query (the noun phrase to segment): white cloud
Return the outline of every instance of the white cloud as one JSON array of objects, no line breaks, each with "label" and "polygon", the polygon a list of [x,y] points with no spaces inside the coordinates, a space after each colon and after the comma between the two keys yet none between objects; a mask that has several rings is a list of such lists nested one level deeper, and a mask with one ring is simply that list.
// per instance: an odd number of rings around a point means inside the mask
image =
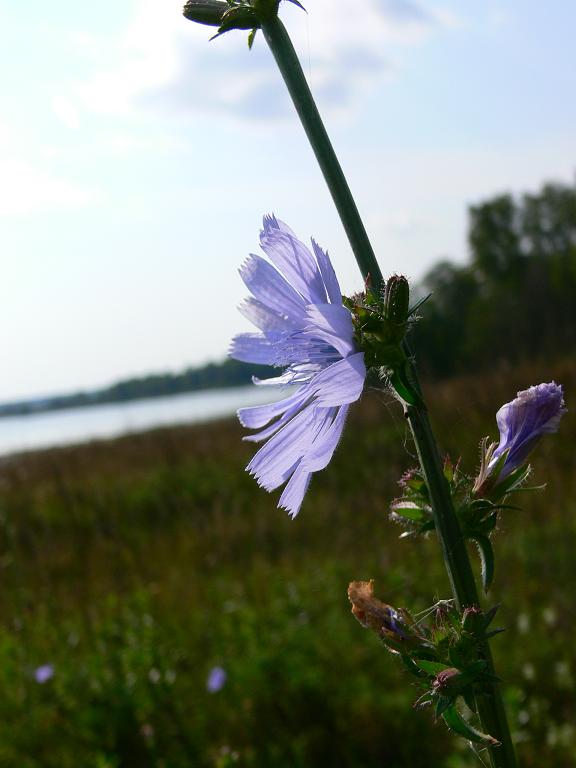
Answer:
[{"label": "white cloud", "polygon": [[[77,85],[75,98],[88,111],[126,115],[135,107],[159,112],[174,111],[194,114],[216,110],[232,110],[238,115],[260,118],[277,117],[288,111],[288,102],[260,35],[251,53],[247,51],[246,32],[233,32],[209,44],[212,28],[192,24],[181,16],[180,2],[162,4],[154,0],[146,0],[139,4],[136,16],[120,38],[115,41],[111,54],[114,63],[108,68],[95,71],[92,77]],[[434,30],[455,26],[458,21],[444,9],[425,10],[418,4],[409,0],[356,0],[352,3],[314,0],[307,14],[287,3],[283,4],[283,15],[317,96],[324,106],[338,108],[352,106],[393,68],[389,58],[399,49],[421,44]]]},{"label": "white cloud", "polygon": [[49,208],[66,208],[84,206],[93,200],[94,194],[91,190],[56,175],[38,165],[34,164],[17,145],[8,127],[0,123],[0,216],[11,216],[24,215]]},{"label": "white cloud", "polygon": [[55,96],[52,101],[52,107],[53,111],[62,124],[71,129],[78,129],[80,125],[80,121],[78,111],[69,99],[63,96]]}]

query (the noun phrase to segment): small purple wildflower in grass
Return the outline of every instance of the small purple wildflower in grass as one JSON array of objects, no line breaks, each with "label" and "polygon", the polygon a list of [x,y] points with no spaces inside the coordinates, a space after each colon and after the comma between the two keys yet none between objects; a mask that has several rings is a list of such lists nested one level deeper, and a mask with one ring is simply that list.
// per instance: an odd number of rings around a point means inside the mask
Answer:
[{"label": "small purple wildflower in grass", "polygon": [[206,683],[206,688],[208,692],[215,693],[221,690],[225,685],[227,678],[227,673],[221,666],[215,666],[210,671]]},{"label": "small purple wildflower in grass", "polygon": [[38,667],[34,670],[34,677],[35,681],[39,684],[44,684],[50,680],[54,675],[54,666],[50,664],[45,664]]},{"label": "small purple wildflower in grass", "polygon": [[239,334],[232,342],[230,356],[242,361],[281,367],[285,371],[278,377],[254,383],[262,385],[299,385],[297,390],[284,399],[268,405],[239,409],[238,415],[243,427],[262,430],[243,439],[258,442],[268,440],[247,465],[247,469],[268,492],[288,482],[277,504],[295,517],[299,510],[313,473],[325,468],[331,459],[341,436],[349,405],[360,397],[366,374],[364,354],[355,348],[351,313],[343,305],[340,287],[328,255],[312,240],[312,251],[298,239],[287,225],[272,216],[265,216],[259,242],[269,260],[252,254],[241,267],[240,274],[252,294],[239,309],[261,332]]},{"label": "small purple wildflower in grass", "polygon": [[495,415],[500,433],[500,441],[493,453],[488,464],[488,474],[505,452],[508,452],[498,477],[499,481],[524,464],[534,447],[544,434],[555,433],[558,429],[562,415],[567,412],[564,404],[562,387],[554,382],[540,384],[519,392],[514,400],[502,406]]}]

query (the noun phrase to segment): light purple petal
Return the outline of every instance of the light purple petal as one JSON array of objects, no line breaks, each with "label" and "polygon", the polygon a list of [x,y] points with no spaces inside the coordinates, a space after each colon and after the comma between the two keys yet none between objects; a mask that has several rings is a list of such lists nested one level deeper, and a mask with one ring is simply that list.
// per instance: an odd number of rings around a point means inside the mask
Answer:
[{"label": "light purple petal", "polygon": [[309,407],[299,413],[275,434],[268,441],[254,456],[248,465],[247,470],[256,477],[260,485],[269,490],[277,488],[285,479],[284,473],[298,462],[308,449],[322,424],[317,422],[315,410]]},{"label": "light purple petal", "polygon": [[240,269],[240,274],[244,282],[255,298],[289,318],[295,321],[302,321],[305,311],[306,303],[302,297],[269,262],[257,255],[251,255]]},{"label": "light purple petal", "polygon": [[264,217],[264,226],[260,238],[261,247],[272,262],[280,271],[291,285],[310,303],[325,303],[327,298],[322,278],[317,264],[310,250],[298,239],[279,228],[276,220]]},{"label": "light purple petal", "polygon": [[294,516],[298,513],[312,473],[327,466],[340,439],[350,403],[358,399],[363,389],[366,372],[363,355],[355,346],[351,313],[343,306],[340,287],[328,255],[312,240],[313,253],[297,238],[289,227],[273,216],[266,216],[260,244],[272,264],[252,254],[239,271],[252,296],[240,307],[243,314],[262,330],[263,334],[242,334],[233,339],[231,355],[248,362],[269,364],[284,368],[282,375],[265,380],[252,379],[257,384],[271,386],[299,384],[298,391],[274,403],[240,410],[238,414],[243,425],[259,431],[243,439],[263,443],[246,468],[261,486],[270,491],[287,482],[278,504]]},{"label": "light purple petal", "polygon": [[238,417],[242,426],[252,429],[258,429],[263,427],[275,418],[288,411],[295,405],[301,405],[308,395],[300,389],[297,392],[286,398],[273,403],[257,406],[242,408],[238,410]]},{"label": "light purple petal", "polygon": [[237,360],[256,364],[271,365],[275,365],[277,355],[275,346],[271,341],[260,334],[252,333],[244,333],[238,335],[232,340],[229,355]]},{"label": "light purple petal", "polygon": [[306,396],[300,402],[296,401],[283,413],[281,417],[258,432],[254,434],[243,437],[243,440],[249,442],[262,442],[270,438],[291,420],[305,407],[310,404],[305,402]]},{"label": "light purple petal", "polygon": [[279,219],[273,214],[263,217],[265,223],[264,226],[266,226],[266,219],[274,227],[287,234],[293,237],[296,237],[294,231],[283,221]]},{"label": "light purple petal", "polygon": [[243,301],[239,307],[240,313],[267,335],[271,332],[279,334],[290,332],[295,326],[295,321],[289,320],[286,316],[281,314],[270,308],[260,301],[254,298],[250,297]]},{"label": "light purple petal", "polygon": [[557,432],[562,415],[568,410],[564,407],[562,387],[551,382],[541,384],[519,392],[514,400],[502,406],[497,413],[496,418],[500,433],[500,442],[492,456],[488,469],[494,466],[503,453],[509,451],[499,476],[500,480],[525,463],[530,453],[543,435]]},{"label": "light purple petal", "polygon": [[253,383],[258,386],[285,386],[294,383],[294,375],[289,371],[277,377],[273,377],[268,379],[261,379],[257,377],[253,376],[252,379]]},{"label": "light purple petal", "polygon": [[348,405],[338,408],[335,417],[331,421],[326,423],[325,427],[317,437],[312,447],[303,459],[301,464],[302,468],[311,472],[315,472],[324,469],[330,461],[341,437],[346,417],[349,409]]},{"label": "light purple petal", "polygon": [[324,407],[344,405],[358,400],[362,392],[366,375],[366,368],[364,362],[364,353],[357,353],[333,364],[319,373],[309,385],[316,390],[316,404]]},{"label": "light purple petal", "polygon": [[306,333],[322,339],[335,348],[344,357],[354,351],[352,318],[349,310],[341,305],[329,304],[316,304],[307,306],[308,323],[305,329]]},{"label": "light purple petal", "polygon": [[303,469],[300,465],[294,472],[291,478],[285,488],[279,500],[278,506],[287,510],[292,518],[296,517],[299,511],[310,482],[311,474]]},{"label": "light purple petal", "polygon": [[312,239],[313,250],[324,282],[329,300],[333,304],[342,305],[342,296],[340,287],[334,270],[327,252],[326,252]]}]

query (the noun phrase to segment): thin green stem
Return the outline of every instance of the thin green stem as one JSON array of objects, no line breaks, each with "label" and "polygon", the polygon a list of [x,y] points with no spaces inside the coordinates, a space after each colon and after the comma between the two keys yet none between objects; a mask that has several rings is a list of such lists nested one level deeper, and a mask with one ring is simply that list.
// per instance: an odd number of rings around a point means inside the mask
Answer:
[{"label": "thin green stem", "polygon": [[[405,408],[405,414],[411,429],[420,462],[430,494],[436,527],[452,589],[458,608],[462,610],[467,607],[481,607],[466,545],[455,512],[448,484],[443,474],[440,456],[425,408],[409,406]],[[500,741],[502,746],[490,750],[493,768],[514,768],[516,761],[500,688],[496,682],[487,686],[486,696],[478,697],[477,703],[479,715],[484,729]],[[479,655],[486,663],[488,673],[495,675],[494,663],[488,641],[481,645]]]},{"label": "thin green stem", "polygon": [[[333,198],[361,272],[365,279],[370,276],[375,286],[383,284],[382,274],[350,190],[321,119],[298,59],[286,30],[280,20],[275,16],[262,20],[262,31],[277,63]],[[425,406],[405,406],[405,414],[411,429],[422,468],[429,488],[436,527],[454,596],[460,609],[480,605],[475,581],[466,547],[455,512],[448,484],[444,477],[438,448],[430,426]],[[478,711],[484,729],[501,742],[501,746],[489,749],[493,768],[515,768],[516,762],[500,689],[497,684],[489,684],[485,695],[478,697]],[[486,642],[480,649],[480,655],[486,662],[489,672],[494,673],[494,667],[489,646]],[[410,373],[415,386],[419,390],[417,374],[413,364]]]}]

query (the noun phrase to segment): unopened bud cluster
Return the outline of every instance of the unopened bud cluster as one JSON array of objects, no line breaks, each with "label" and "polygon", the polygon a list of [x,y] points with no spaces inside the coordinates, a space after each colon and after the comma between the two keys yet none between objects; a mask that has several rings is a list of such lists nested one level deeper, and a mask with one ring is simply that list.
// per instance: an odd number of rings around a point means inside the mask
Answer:
[{"label": "unopened bud cluster", "polygon": [[[250,48],[257,30],[264,24],[278,15],[279,0],[187,0],[184,6],[183,15],[188,19],[194,22],[210,26],[218,27],[217,37],[234,29],[251,31],[248,40]],[[300,7],[303,7],[298,0],[288,0]]]},{"label": "unopened bud cluster", "polygon": [[442,717],[450,728],[470,741],[486,745],[493,745],[497,742],[489,735],[476,730],[471,723],[463,719],[458,710],[459,699],[463,700],[471,711],[476,712],[476,697],[486,695],[486,684],[492,681],[485,661],[478,657],[479,646],[499,630],[488,631],[497,609],[484,613],[476,606],[468,607],[460,614],[451,601],[441,601],[424,612],[416,621],[406,609],[394,609],[373,595],[373,581],[356,581],[349,584],[348,595],[352,605],[352,613],[363,626],[375,632],[390,651],[399,656],[407,669],[415,678],[422,694],[414,706],[433,706],[435,717]]},{"label": "unopened bud cluster", "polygon": [[368,284],[364,292],[343,300],[352,315],[356,345],[364,354],[367,368],[376,368],[388,381],[398,396],[407,403],[415,404],[420,398],[410,378],[408,360],[404,346],[404,339],[411,323],[415,320],[409,306],[409,285],[407,279],[400,275],[392,275],[379,293]]}]

